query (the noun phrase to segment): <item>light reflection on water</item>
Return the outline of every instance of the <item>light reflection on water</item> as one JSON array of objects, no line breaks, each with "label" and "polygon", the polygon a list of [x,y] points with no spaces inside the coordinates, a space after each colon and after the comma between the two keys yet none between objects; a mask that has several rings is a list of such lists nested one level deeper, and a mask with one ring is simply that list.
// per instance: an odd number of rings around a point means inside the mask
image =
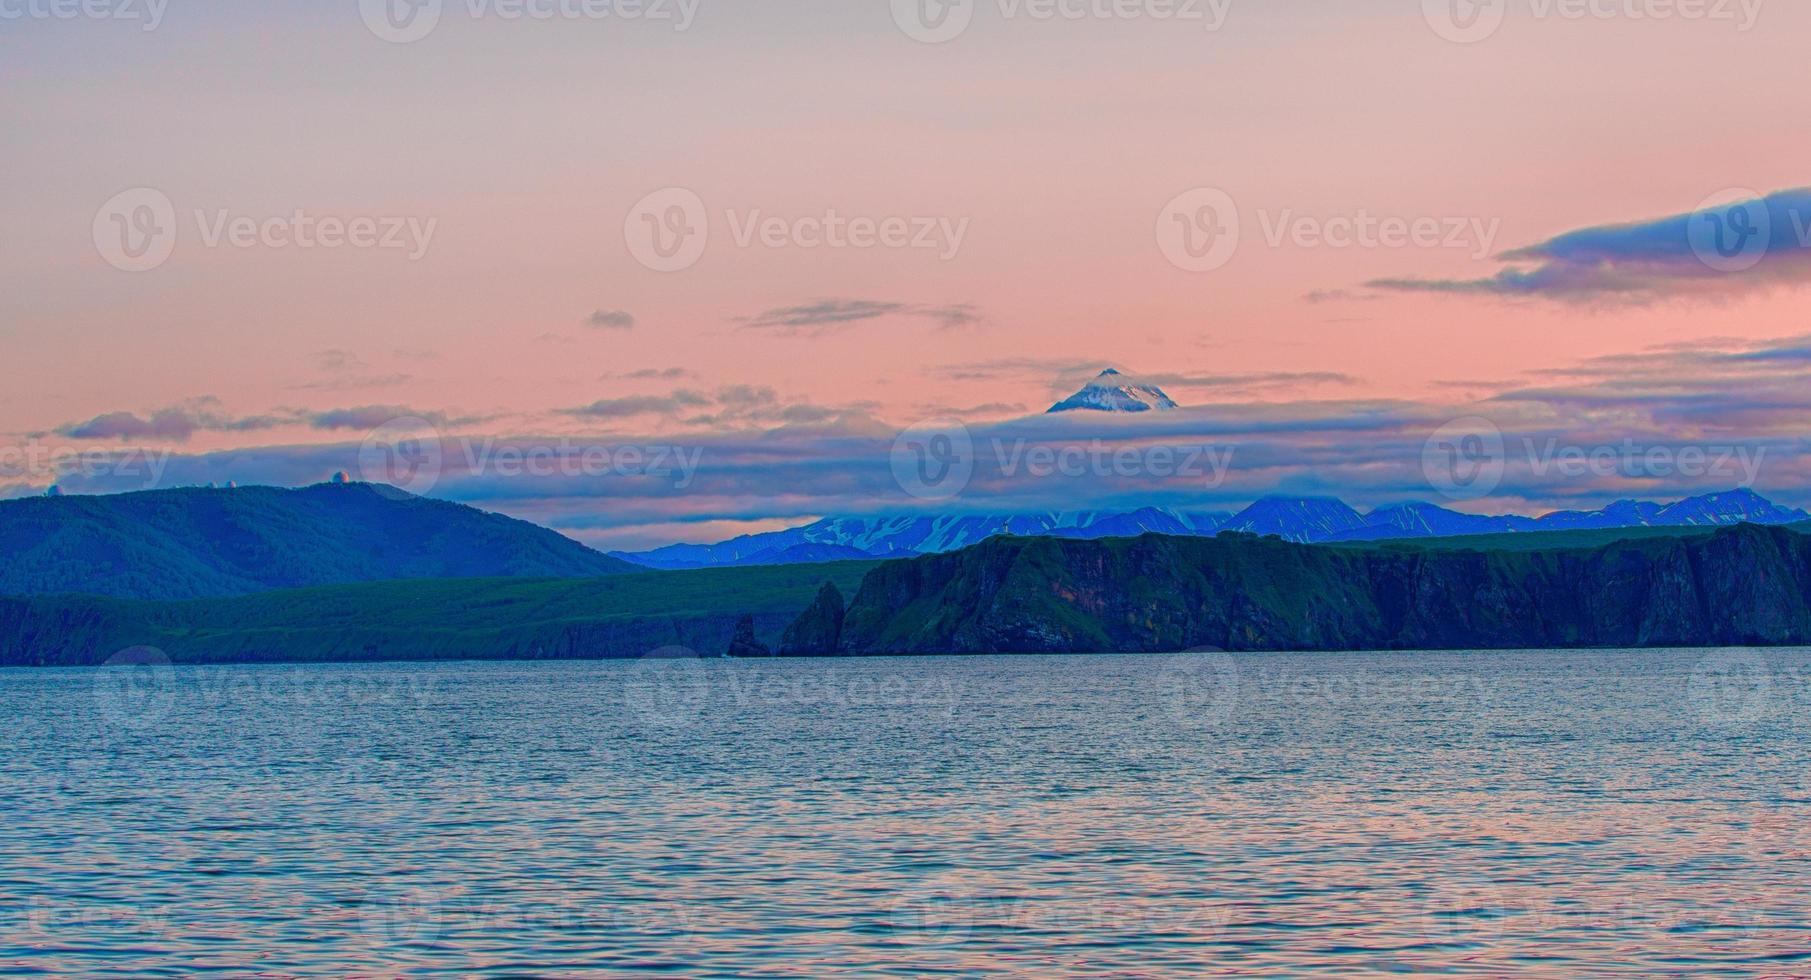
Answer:
[{"label": "light reflection on water", "polygon": [[1353,976],[1442,972],[1483,976],[1795,976],[1810,972],[1811,660],[1804,651],[1099,657],[184,668],[156,666],[0,673],[0,973],[92,976],[647,975]]}]

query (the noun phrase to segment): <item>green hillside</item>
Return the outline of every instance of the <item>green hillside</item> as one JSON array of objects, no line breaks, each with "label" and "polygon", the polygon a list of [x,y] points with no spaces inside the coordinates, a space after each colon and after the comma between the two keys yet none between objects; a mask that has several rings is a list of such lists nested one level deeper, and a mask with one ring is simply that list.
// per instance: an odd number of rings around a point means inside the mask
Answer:
[{"label": "green hillside", "polygon": [[1702,533],[1639,535],[1590,549],[1569,535],[1563,548],[1475,550],[1393,544],[1358,547],[1311,546],[1235,533],[1204,539],[1160,536],[1094,541],[999,537],[959,552],[884,563],[867,577],[845,609],[832,595],[800,615],[784,652],[805,655],[1000,652],[1172,651],[1201,647],[1247,650],[1486,649],[1601,647],[1795,645],[1811,642],[1811,538],[1785,528],[1746,524]]},{"label": "green hillside", "polygon": [[754,617],[757,636],[771,645],[827,581],[852,594],[874,562],[655,572],[587,579],[511,579],[402,581],[267,592],[242,597],[162,602],[67,596],[0,598],[0,665],[94,664],[134,645],[157,647],[178,663],[486,659],[556,659],[634,657],[664,646],[688,646],[708,656],[723,653],[742,614]]},{"label": "green hillside", "polygon": [[936,652],[1164,651],[1211,645],[1232,649],[1361,649],[1763,644],[1811,642],[1811,541],[1792,529],[1743,526],[1718,530],[1682,528],[1568,532],[1339,546],[1300,545],[1248,535],[1075,540],[999,537],[960,552],[902,560],[662,571],[589,578],[413,580],[326,586],[169,602],[71,596],[0,598],[0,665],[94,664],[135,645],[157,647],[178,663],[623,658],[678,645],[711,657],[727,650],[740,618],[752,618],[756,640],[776,649],[792,625],[788,652],[813,655]]}]

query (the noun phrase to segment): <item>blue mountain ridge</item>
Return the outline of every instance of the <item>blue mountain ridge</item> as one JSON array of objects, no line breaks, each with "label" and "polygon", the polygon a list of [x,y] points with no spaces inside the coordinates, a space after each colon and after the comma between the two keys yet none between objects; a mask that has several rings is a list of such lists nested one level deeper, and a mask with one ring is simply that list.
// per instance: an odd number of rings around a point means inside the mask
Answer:
[{"label": "blue mountain ridge", "polygon": [[1083,538],[1128,537],[1149,533],[1202,537],[1228,531],[1277,536],[1294,543],[1330,543],[1569,530],[1796,523],[1811,519],[1807,511],[1783,507],[1747,488],[1692,497],[1670,504],[1623,499],[1594,511],[1559,511],[1540,517],[1471,515],[1419,501],[1380,507],[1364,515],[1335,497],[1266,497],[1234,514],[1188,511],[1149,507],[1129,512],[1084,512],[1004,515],[886,516],[863,518],[832,518],[796,528],[744,536],[716,544],[680,544],[638,553],[615,552],[613,556],[650,568],[671,569],[788,563],[863,557],[888,558],[953,551],[999,535]]},{"label": "blue mountain ridge", "polygon": [[244,595],[268,590],[410,579],[591,577],[643,572],[643,568],[607,556],[545,527],[453,503],[414,496],[387,486],[347,482],[303,487],[180,488],[119,494],[24,498],[0,502],[0,595],[85,594],[149,600],[175,600]]}]

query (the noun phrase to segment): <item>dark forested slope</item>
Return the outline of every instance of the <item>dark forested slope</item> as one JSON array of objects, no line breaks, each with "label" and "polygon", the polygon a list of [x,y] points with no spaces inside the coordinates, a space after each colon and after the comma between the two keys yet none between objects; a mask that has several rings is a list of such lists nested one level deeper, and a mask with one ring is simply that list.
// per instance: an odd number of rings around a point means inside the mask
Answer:
[{"label": "dark forested slope", "polygon": [[1484,551],[1307,546],[1237,533],[1209,539],[1155,536],[1099,541],[1001,537],[960,552],[886,563],[869,574],[845,611],[824,609],[825,596],[795,625],[787,652],[810,655],[957,652],[1169,651],[1208,646],[1230,649],[1300,650],[1773,645],[1811,643],[1811,538],[1786,528],[1744,525],[1711,533],[1626,540],[1592,548]]}]

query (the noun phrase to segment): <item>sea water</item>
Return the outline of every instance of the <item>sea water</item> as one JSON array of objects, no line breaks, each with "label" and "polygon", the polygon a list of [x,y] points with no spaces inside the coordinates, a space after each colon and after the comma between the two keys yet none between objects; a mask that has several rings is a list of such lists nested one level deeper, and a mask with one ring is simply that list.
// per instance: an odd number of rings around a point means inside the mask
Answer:
[{"label": "sea water", "polygon": [[86,976],[1027,976],[1790,976],[1811,974],[1811,661],[1805,651],[1706,651],[959,657],[893,659],[171,667],[150,659],[108,668],[0,671],[0,974]]}]

